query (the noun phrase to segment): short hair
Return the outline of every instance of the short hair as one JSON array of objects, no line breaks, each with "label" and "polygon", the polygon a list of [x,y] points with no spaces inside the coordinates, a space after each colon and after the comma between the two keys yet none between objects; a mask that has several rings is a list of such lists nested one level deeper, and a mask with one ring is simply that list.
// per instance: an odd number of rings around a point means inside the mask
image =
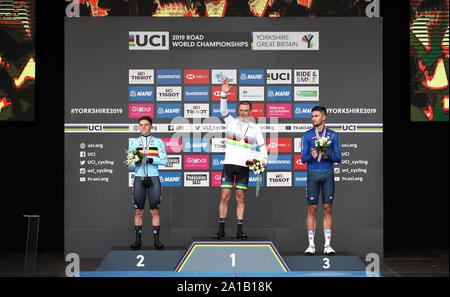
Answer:
[{"label": "short hair", "polygon": [[238,109],[240,105],[249,105],[250,110],[252,110],[252,103],[250,101],[244,100],[245,101],[240,101],[239,106],[238,104]]},{"label": "short hair", "polygon": [[140,123],[140,121],[145,120],[149,121],[151,126],[152,124],[152,119],[148,116],[143,116],[138,119],[138,123]]},{"label": "short hair", "polygon": [[323,115],[327,116],[327,112],[325,107],[323,106],[316,106],[312,108],[311,113],[315,111],[318,111]]}]

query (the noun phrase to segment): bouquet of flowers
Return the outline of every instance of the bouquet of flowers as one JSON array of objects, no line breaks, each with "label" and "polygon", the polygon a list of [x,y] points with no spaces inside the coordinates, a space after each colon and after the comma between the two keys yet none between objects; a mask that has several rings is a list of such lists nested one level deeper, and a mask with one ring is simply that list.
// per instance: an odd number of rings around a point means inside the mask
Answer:
[{"label": "bouquet of flowers", "polygon": [[329,137],[319,137],[315,142],[315,146],[316,146],[318,153],[319,151],[318,162],[322,161],[321,160],[321,158],[324,152],[325,152],[329,149],[331,142],[331,140],[329,140]]},{"label": "bouquet of flowers", "polygon": [[260,160],[256,159],[253,159],[253,163],[249,168],[253,173],[257,175],[257,180],[256,193],[256,197],[260,196],[259,195],[260,186],[261,180],[261,173],[264,172],[265,168],[263,164]]},{"label": "bouquet of flowers", "polygon": [[144,155],[139,151],[133,151],[129,152],[126,150],[125,150],[127,154],[127,160],[125,161],[125,165],[135,167],[136,165],[137,164],[143,161],[144,157]]}]

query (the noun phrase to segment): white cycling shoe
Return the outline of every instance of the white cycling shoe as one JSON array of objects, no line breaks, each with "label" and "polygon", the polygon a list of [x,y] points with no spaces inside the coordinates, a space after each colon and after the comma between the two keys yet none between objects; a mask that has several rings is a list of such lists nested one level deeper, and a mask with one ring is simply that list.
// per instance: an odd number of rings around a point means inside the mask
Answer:
[{"label": "white cycling shoe", "polygon": [[335,250],[329,245],[327,246],[325,246],[324,249],[324,254],[327,255],[333,255],[335,254]]},{"label": "white cycling shoe", "polygon": [[315,247],[313,246],[308,246],[308,247],[305,252],[305,254],[309,256],[310,255],[314,255],[315,253]]}]

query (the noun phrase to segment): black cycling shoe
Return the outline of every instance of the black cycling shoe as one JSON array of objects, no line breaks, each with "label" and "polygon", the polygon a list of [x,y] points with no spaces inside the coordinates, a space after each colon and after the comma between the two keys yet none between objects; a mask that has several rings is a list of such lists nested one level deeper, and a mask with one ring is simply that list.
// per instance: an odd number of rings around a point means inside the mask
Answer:
[{"label": "black cycling shoe", "polygon": [[238,239],[245,240],[247,239],[247,234],[246,234],[243,232],[237,232],[236,238]]},{"label": "black cycling shoe", "polygon": [[137,240],[129,246],[131,247],[131,248],[135,250],[140,249],[141,249],[142,245],[142,243],[140,239],[138,240]]},{"label": "black cycling shoe", "polygon": [[158,240],[160,239],[156,239],[155,238],[153,247],[156,249],[163,249],[164,247],[164,245]]},{"label": "black cycling shoe", "polygon": [[214,239],[219,240],[224,237],[225,237],[225,231],[223,230],[219,230],[213,237]]}]

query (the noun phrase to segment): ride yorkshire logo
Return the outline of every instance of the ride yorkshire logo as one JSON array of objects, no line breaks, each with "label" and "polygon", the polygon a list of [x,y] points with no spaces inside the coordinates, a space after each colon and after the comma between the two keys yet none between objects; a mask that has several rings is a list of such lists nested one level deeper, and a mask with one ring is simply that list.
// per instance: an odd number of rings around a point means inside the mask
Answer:
[{"label": "ride yorkshire logo", "polygon": [[169,50],[169,32],[142,32],[137,31],[133,32],[129,32],[129,50]]}]

